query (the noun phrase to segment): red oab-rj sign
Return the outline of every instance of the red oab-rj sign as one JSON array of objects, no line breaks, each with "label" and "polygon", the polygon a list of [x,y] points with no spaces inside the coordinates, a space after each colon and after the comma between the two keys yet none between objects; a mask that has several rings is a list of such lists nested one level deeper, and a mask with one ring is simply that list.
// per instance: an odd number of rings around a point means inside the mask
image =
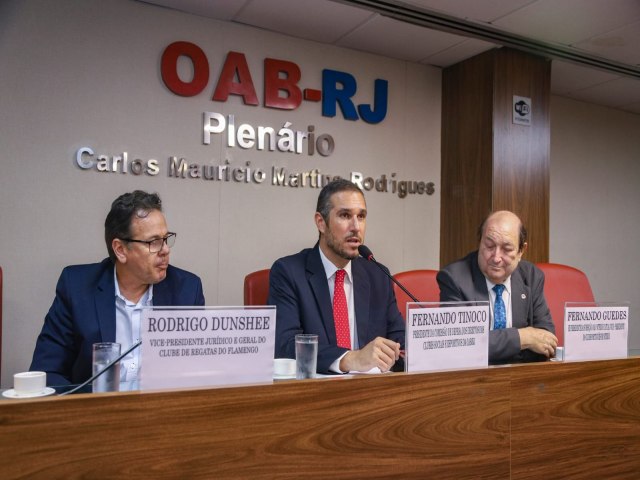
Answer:
[{"label": "red oab-rj sign", "polygon": [[[354,104],[353,98],[357,91],[357,80],[351,73],[327,69],[322,70],[322,89],[302,88],[299,84],[302,77],[301,69],[296,63],[286,60],[271,58],[264,58],[264,107],[286,110],[295,110],[301,105],[302,101],[321,102],[323,117],[335,117],[338,105],[345,119],[355,121],[361,119],[370,124],[380,123],[386,117],[388,98],[388,81],[381,79],[374,79],[374,98],[372,104]],[[188,97],[195,96],[203,92],[209,84],[210,78],[209,61],[204,51],[197,45],[184,41],[177,41],[166,47],[161,57],[161,74],[163,81],[169,90],[177,95]],[[230,95],[239,95],[246,105],[260,106],[251,72],[244,53],[230,51],[227,55],[218,80],[213,88],[212,101],[226,102]],[[193,69],[193,77],[188,81],[181,79],[178,72],[178,59],[185,57],[191,61]]]}]

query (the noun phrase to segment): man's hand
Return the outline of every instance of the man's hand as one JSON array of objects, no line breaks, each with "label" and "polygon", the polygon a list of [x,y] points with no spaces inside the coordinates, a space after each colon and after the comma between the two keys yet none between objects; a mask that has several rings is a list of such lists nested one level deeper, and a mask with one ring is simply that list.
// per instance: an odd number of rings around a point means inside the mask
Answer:
[{"label": "man's hand", "polygon": [[558,341],[555,335],[546,330],[532,327],[525,327],[518,330],[520,337],[521,349],[529,349],[533,351],[544,355],[548,358],[554,357]]},{"label": "man's hand", "polygon": [[363,348],[359,350],[350,351],[340,360],[340,370],[344,372],[354,371],[365,372],[377,366],[383,372],[389,371],[400,356],[400,344],[391,340],[381,337],[377,337]]}]

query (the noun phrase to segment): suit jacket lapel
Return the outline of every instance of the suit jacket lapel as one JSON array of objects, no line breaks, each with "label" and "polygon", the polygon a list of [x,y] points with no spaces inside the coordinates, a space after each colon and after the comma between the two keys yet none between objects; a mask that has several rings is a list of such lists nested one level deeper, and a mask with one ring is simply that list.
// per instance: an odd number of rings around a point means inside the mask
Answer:
[{"label": "suit jacket lapel", "polygon": [[473,290],[474,298],[470,299],[476,301],[487,301],[489,298],[489,293],[487,288],[486,279],[483,273],[482,273],[478,264],[477,252],[476,255],[473,255],[470,260],[471,262],[471,266],[473,285]]},{"label": "suit jacket lapel", "polygon": [[172,298],[172,292],[168,284],[167,277],[164,280],[154,285],[153,286],[153,297],[152,302],[154,306],[169,306],[173,305]]},{"label": "suit jacket lapel", "polygon": [[370,285],[369,278],[362,264],[363,260],[357,258],[351,261],[351,266],[353,278],[355,317],[357,327],[358,343],[358,348],[363,348],[368,342],[372,340],[369,336],[369,329],[370,305],[369,301],[370,297]]},{"label": "suit jacket lapel", "polygon": [[519,268],[516,269],[511,276],[511,286],[512,326],[520,328],[527,326],[527,314],[530,290],[525,284]]},{"label": "suit jacket lapel", "polygon": [[109,267],[105,268],[98,283],[95,301],[96,315],[98,322],[101,335],[101,341],[106,342],[114,342],[116,338],[115,311],[115,289],[113,263],[109,263]]},{"label": "suit jacket lapel", "polygon": [[336,344],[337,341],[333,316],[333,312],[326,274],[320,257],[318,243],[316,245],[307,258],[306,268],[308,281],[316,302],[322,323],[325,329],[326,334],[331,344]]}]

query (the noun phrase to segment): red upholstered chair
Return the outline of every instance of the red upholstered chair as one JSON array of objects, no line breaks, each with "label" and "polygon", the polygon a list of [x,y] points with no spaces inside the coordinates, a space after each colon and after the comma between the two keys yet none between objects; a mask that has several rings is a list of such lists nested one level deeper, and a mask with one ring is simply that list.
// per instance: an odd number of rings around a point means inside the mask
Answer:
[{"label": "red upholstered chair", "polygon": [[2,269],[0,266],[0,373],[1,371],[1,362],[2,354],[1,356],[2,344],[2,304],[3,284],[2,286],[3,280]]},{"label": "red upholstered chair", "polygon": [[542,270],[545,275],[544,293],[556,330],[556,334],[560,346],[564,346],[564,310],[565,302],[594,302],[594,298],[588,278],[582,271],[570,266],[560,264],[548,263],[537,263],[536,265]]},{"label": "red upholstered chair", "polygon": [[266,305],[269,288],[269,275],[270,269],[264,269],[247,274],[244,280],[244,305],[248,306],[251,305]]},{"label": "red upholstered chair", "polygon": [[[436,280],[437,270],[428,270],[414,270],[396,273],[393,277],[398,281],[421,302],[438,302],[440,293],[438,284]],[[398,307],[403,317],[406,321],[406,304],[413,301],[404,291],[394,283],[394,288],[397,301]]]}]

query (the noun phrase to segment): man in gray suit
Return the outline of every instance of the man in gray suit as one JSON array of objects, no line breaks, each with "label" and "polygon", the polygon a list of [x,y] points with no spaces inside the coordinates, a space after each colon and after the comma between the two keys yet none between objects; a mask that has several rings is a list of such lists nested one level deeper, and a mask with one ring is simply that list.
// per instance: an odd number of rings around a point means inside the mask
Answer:
[{"label": "man in gray suit", "polygon": [[488,216],[480,227],[478,250],[443,268],[437,275],[441,301],[489,301],[491,309],[491,328],[489,340],[489,360],[490,364],[542,361],[554,356],[557,345],[555,330],[544,295],[544,275],[534,264],[521,259],[527,247],[526,239],[527,233],[520,219],[510,211],[497,211]]}]

